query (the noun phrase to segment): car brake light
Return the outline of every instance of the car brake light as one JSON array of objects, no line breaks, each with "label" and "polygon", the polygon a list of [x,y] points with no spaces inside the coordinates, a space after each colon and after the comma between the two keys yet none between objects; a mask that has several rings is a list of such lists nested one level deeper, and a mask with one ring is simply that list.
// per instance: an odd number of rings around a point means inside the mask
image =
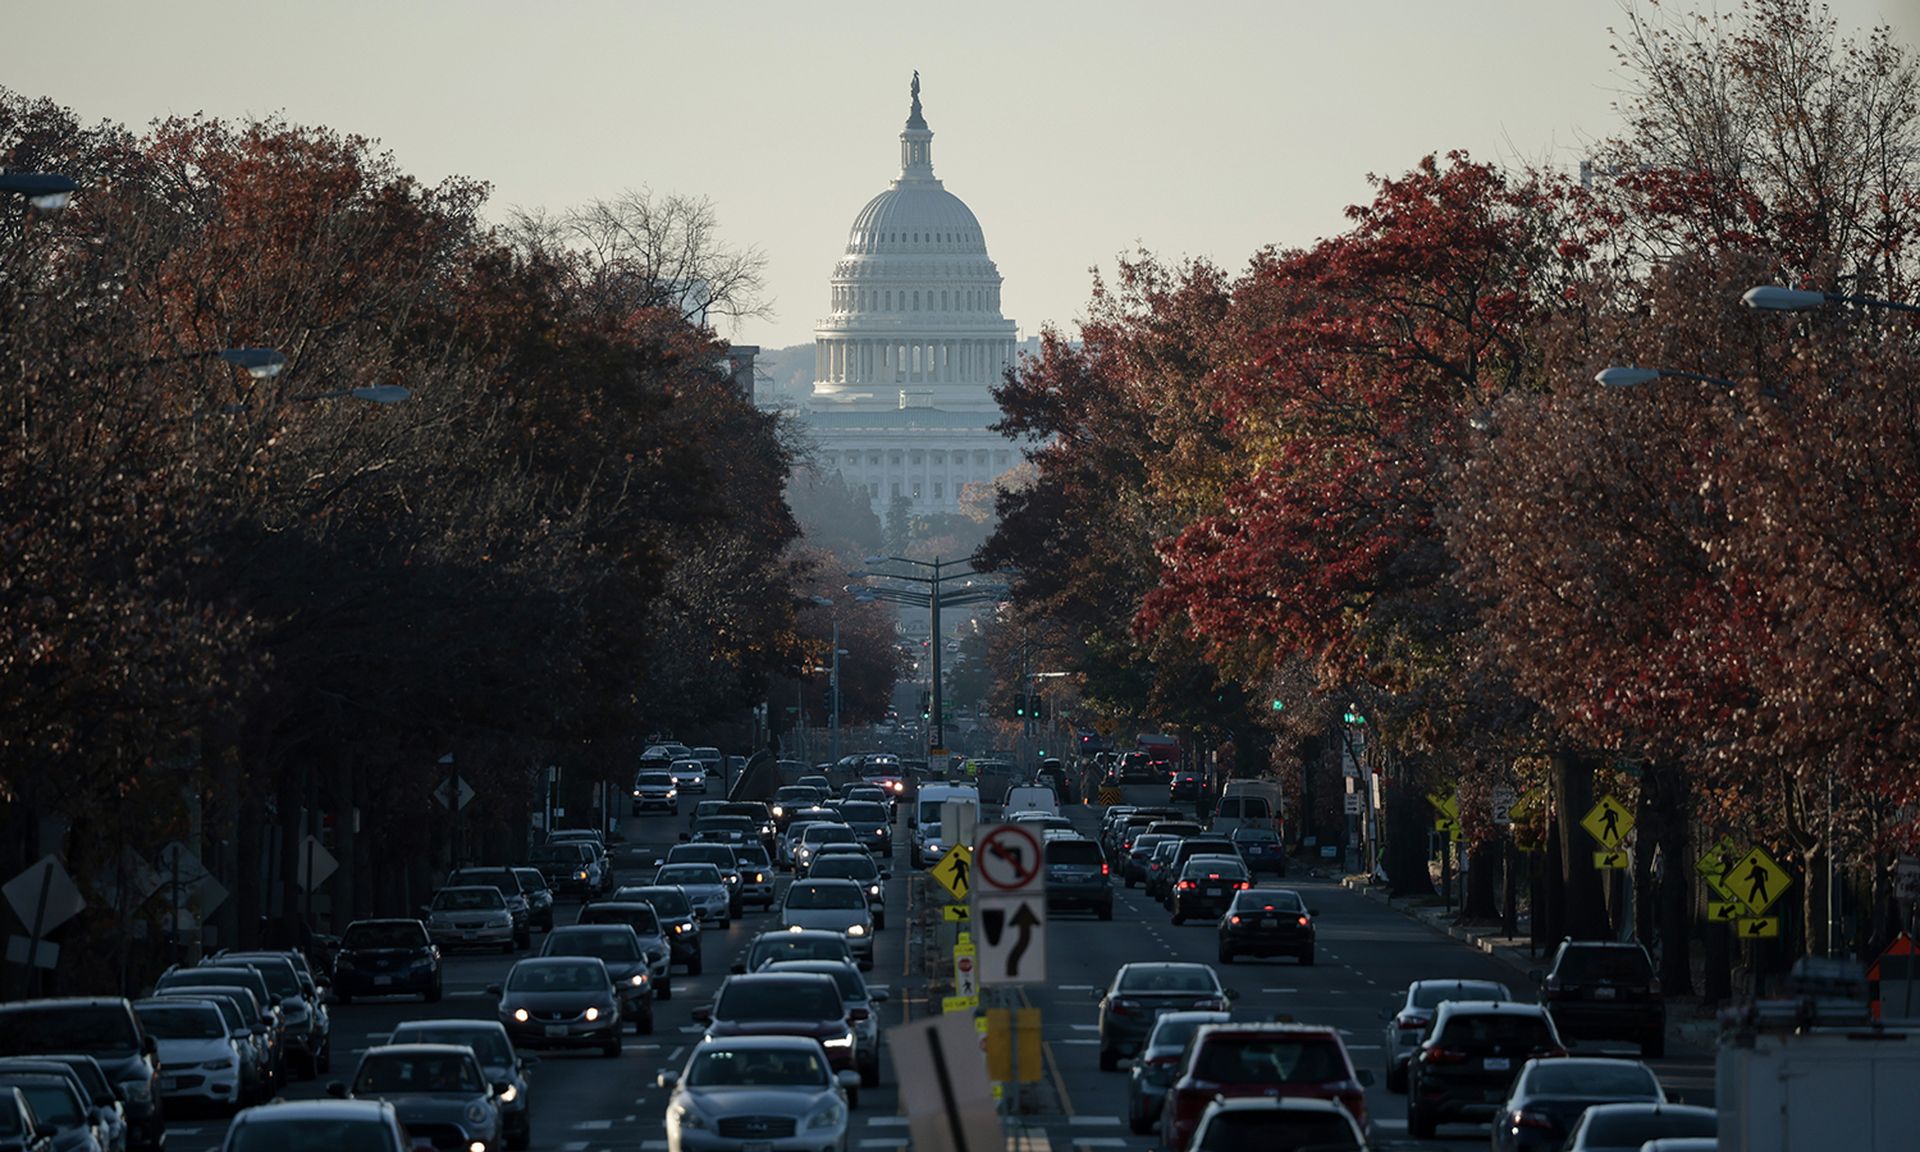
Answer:
[{"label": "car brake light", "polygon": [[1468,1056],[1464,1051],[1437,1047],[1431,1047],[1423,1050],[1421,1057],[1422,1061],[1429,1064],[1455,1064],[1467,1062]]},{"label": "car brake light", "polygon": [[1244,890],[1249,888],[1250,886],[1249,882],[1245,881],[1240,881],[1235,883],[1236,890]]},{"label": "car brake light", "polygon": [[1397,1027],[1402,1031],[1423,1031],[1427,1023],[1420,1018],[1402,1016],[1397,1021]]},{"label": "car brake light", "polygon": [[1536,1049],[1533,1054],[1535,1057],[1544,1059],[1569,1057],[1570,1053],[1565,1048],[1554,1047],[1542,1049]]},{"label": "car brake light", "polygon": [[1556,1127],[1551,1119],[1541,1114],[1518,1109],[1509,1115],[1509,1123],[1516,1127],[1525,1127],[1545,1129],[1552,1129]]},{"label": "car brake light", "polygon": [[1297,922],[1299,926],[1307,926],[1310,922],[1308,917],[1303,915],[1297,918]]},{"label": "car brake light", "polygon": [[1101,866],[1101,872],[1104,877],[1110,875],[1110,868],[1109,864],[1103,862]]},{"label": "car brake light", "polygon": [[1191,890],[1197,888],[1196,881],[1184,880],[1179,882],[1179,888],[1186,890]]},{"label": "car brake light", "polygon": [[1220,878],[1219,874],[1215,873],[1210,873],[1206,878],[1216,880]]},{"label": "car brake light", "polygon": [[1229,918],[1229,923],[1233,925],[1237,925],[1241,923],[1241,917],[1237,915],[1231,915]]}]

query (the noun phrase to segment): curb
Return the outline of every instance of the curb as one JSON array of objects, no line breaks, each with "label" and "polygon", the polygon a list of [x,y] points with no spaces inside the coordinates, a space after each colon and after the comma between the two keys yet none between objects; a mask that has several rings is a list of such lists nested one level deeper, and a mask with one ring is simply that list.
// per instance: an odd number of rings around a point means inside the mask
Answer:
[{"label": "curb", "polygon": [[1395,905],[1390,897],[1376,890],[1366,876],[1350,876],[1339,879],[1341,886],[1385,905],[1390,909],[1438,933],[1467,944],[1513,968],[1524,978],[1547,962],[1544,958],[1536,960],[1508,946],[1495,943],[1484,933],[1477,933],[1443,921],[1444,913],[1439,916],[1429,916],[1416,909]]}]

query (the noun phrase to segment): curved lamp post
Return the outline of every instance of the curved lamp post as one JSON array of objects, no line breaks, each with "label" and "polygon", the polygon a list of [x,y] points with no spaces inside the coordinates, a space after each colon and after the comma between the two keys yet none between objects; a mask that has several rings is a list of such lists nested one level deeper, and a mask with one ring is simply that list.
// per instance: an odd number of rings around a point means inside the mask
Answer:
[{"label": "curved lamp post", "polygon": [[1799,312],[1834,304],[1850,304],[1886,310],[1914,313],[1920,313],[1920,306],[1871,296],[1836,293],[1764,285],[1751,288],[1740,298],[1748,307],[1762,311]]}]

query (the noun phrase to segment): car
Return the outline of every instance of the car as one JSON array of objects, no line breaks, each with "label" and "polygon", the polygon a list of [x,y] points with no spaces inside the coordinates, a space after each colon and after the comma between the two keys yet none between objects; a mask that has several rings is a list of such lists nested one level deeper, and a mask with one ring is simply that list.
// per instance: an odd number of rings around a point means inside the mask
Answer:
[{"label": "car", "polygon": [[1161,1143],[1172,1152],[1185,1152],[1203,1114],[1216,1098],[1306,1098],[1332,1101],[1343,1107],[1363,1133],[1371,1129],[1364,1094],[1372,1074],[1356,1070],[1337,1028],[1324,1025],[1234,1023],[1202,1025],[1189,1043],[1184,1063],[1169,1090],[1162,1114]]},{"label": "car", "polygon": [[1208,1105],[1197,1122],[1188,1146],[1196,1152],[1237,1152],[1242,1149],[1261,1149],[1273,1152],[1367,1152],[1369,1145],[1361,1128],[1345,1107],[1333,1101],[1309,1097],[1243,1098],[1218,1098]]},{"label": "car", "polygon": [[18,1088],[0,1088],[0,1152],[53,1152],[51,1126],[42,1123],[24,1094]]},{"label": "car", "polygon": [[672,770],[641,770],[636,777],[632,792],[632,814],[637,816],[652,810],[663,811],[676,816],[679,810],[679,794]]},{"label": "car", "polygon": [[392,1105],[380,1100],[349,1100],[328,1099],[255,1106],[239,1112],[229,1124],[219,1152],[333,1152],[338,1149],[352,1149],[356,1152],[409,1152],[414,1146]]},{"label": "car", "polygon": [[871,856],[863,851],[854,853],[830,853],[817,855],[806,874],[806,879],[843,879],[855,881],[864,890],[875,930],[884,930],[886,912],[885,875]]},{"label": "car", "polygon": [[632,1022],[637,1035],[649,1035],[653,1033],[655,989],[652,980],[652,963],[636,931],[625,923],[564,925],[545,939],[539,955],[543,957],[593,957],[603,962],[619,996],[621,1017]]},{"label": "car", "polygon": [[468,867],[452,870],[443,887],[459,887],[477,885],[490,885],[499,890],[512,917],[514,930],[514,945],[517,949],[530,947],[532,922],[530,902],[517,874],[512,867]]},{"label": "car", "polygon": [[[789,862],[796,873],[804,873],[817,853],[826,845],[857,845],[865,849],[854,830],[847,824],[840,822],[836,812],[831,819],[820,819],[801,826],[800,821],[806,817],[802,814],[790,828],[788,843]],[[791,834],[797,828],[798,836]]]},{"label": "car", "polygon": [[728,918],[738,917],[742,913],[741,876],[733,845],[729,843],[681,843],[670,848],[663,863],[670,865],[689,863],[707,863],[718,869],[728,894]]},{"label": "car", "polygon": [[596,855],[593,844],[577,840],[559,840],[536,846],[529,851],[529,864],[540,872],[556,897],[565,895],[585,901],[602,888],[603,864]]},{"label": "car", "polygon": [[611,903],[640,902],[652,906],[670,946],[670,963],[681,965],[688,976],[698,976],[703,972],[704,930],[699,917],[686,893],[678,887],[654,885],[622,886],[613,893]]},{"label": "car", "polygon": [[204,1105],[223,1111],[237,1111],[243,1104],[243,1055],[235,1044],[221,1008],[212,1001],[165,997],[136,1001],[133,1006],[144,1030],[155,1040],[162,1069],[160,1091],[166,1105],[183,1104]]},{"label": "car", "polygon": [[[128,1141],[125,1107],[99,1063],[90,1056],[71,1054],[51,1054],[46,1056],[0,1058],[0,1069],[8,1068],[31,1072],[57,1068],[66,1068],[81,1087],[97,1114],[106,1152],[126,1152]],[[4,1140],[0,1140],[0,1148],[4,1148]]]},{"label": "car", "polygon": [[1292,956],[1304,967],[1315,963],[1316,932],[1313,920],[1318,911],[1307,907],[1299,893],[1291,889],[1244,888],[1237,891],[1218,922],[1218,961],[1229,965],[1242,956]]},{"label": "car", "polygon": [[698,794],[704,795],[708,789],[706,766],[700,760],[689,758],[678,758],[671,762],[670,771],[676,788],[681,795]]},{"label": "car", "polygon": [[669,740],[652,742],[642,754],[642,760],[662,760],[670,762],[677,759],[688,759],[693,757],[693,750],[688,745]]},{"label": "car", "polygon": [[287,1045],[287,1056],[310,1079],[330,1069],[330,1017],[310,983],[304,981],[292,957],[299,953],[223,950],[202,963],[209,966],[243,966],[253,968],[267,981],[269,993],[280,1008]]},{"label": "car", "polygon": [[841,819],[853,833],[855,840],[876,856],[884,858],[890,856],[892,851],[892,826],[889,805],[879,790],[856,787],[854,792],[872,792],[874,798],[856,799],[851,796],[841,802],[836,809]]},{"label": "car", "polygon": [[1190,858],[1179,876],[1169,889],[1169,902],[1173,924],[1179,925],[1190,919],[1217,919],[1223,917],[1238,893],[1251,888],[1251,874],[1237,857],[1197,855]]},{"label": "car", "polygon": [[763,845],[757,841],[734,847],[735,865],[741,876],[740,900],[743,907],[749,904],[761,910],[770,909],[775,902],[775,872],[771,858]]},{"label": "car", "polygon": [[155,983],[155,996],[171,993],[240,990],[247,994],[242,1006],[249,1017],[250,1024],[265,1050],[265,1064],[271,1091],[285,1083],[288,1071],[287,1042],[283,1015],[263,976],[257,970],[237,964],[225,965],[202,964],[198,966],[169,968]]},{"label": "car", "polygon": [[1665,1055],[1666,1010],[1660,984],[1645,947],[1636,942],[1576,941],[1569,939],[1561,943],[1548,970],[1535,976],[1540,986],[1539,1002],[1553,1015],[1555,1026],[1565,1038],[1628,1040],[1638,1042],[1643,1058],[1658,1059]]},{"label": "car", "polygon": [[1199,774],[1194,772],[1177,772],[1168,779],[1168,801],[1173,802],[1198,800],[1202,788],[1202,780]]},{"label": "car", "polygon": [[732,846],[759,841],[760,826],[751,818],[741,815],[728,815],[717,812],[709,815],[696,815],[690,825],[688,839],[692,843]]},{"label": "car", "polygon": [[1222,985],[1216,973],[1207,964],[1157,961],[1122,964],[1105,990],[1094,992],[1098,1002],[1099,1070],[1114,1071],[1120,1058],[1135,1055],[1145,1044],[1158,1013],[1177,1010],[1228,1011],[1236,994]]},{"label": "car", "polygon": [[722,778],[726,770],[726,756],[715,746],[696,746],[691,749],[691,757],[701,762],[708,776],[714,778]]},{"label": "car", "polygon": [[1175,878],[1173,859],[1180,847],[1180,839],[1176,837],[1163,840],[1155,844],[1151,854],[1145,862],[1143,885],[1147,896],[1155,901],[1164,902],[1164,894]]},{"label": "car", "polygon": [[[830,975],[809,972],[778,974],[763,972],[727,976],[717,991],[713,1005],[694,1010],[693,1021],[706,1027],[705,1039],[715,1040],[754,1035],[801,1036],[820,1042],[834,1071],[854,1071],[856,1037],[845,1013],[841,993]],[[857,1103],[857,1088],[849,1088],[850,1097]]]},{"label": "car", "polygon": [[1564,1146],[1565,1152],[1614,1152],[1621,1149],[1637,1151],[1650,1141],[1689,1138],[1717,1138],[1717,1119],[1715,1109],[1681,1104],[1641,1102],[1596,1104],[1583,1113]]},{"label": "car", "polygon": [[1418,1050],[1434,1018],[1438,1005],[1447,1000],[1511,1001],[1514,997],[1505,985],[1495,981],[1455,979],[1416,980],[1409,985],[1398,1008],[1381,1014],[1386,1023],[1383,1047],[1386,1063],[1386,1086],[1392,1093],[1406,1092],[1408,1062]]},{"label": "car", "polygon": [[654,996],[658,1001],[671,1000],[672,988],[671,968],[673,960],[672,944],[668,937],[669,930],[652,904],[640,901],[618,902],[609,901],[590,904],[583,907],[576,925],[622,925],[631,929],[638,939],[646,959]]},{"label": "car", "polygon": [[503,953],[515,951],[519,934],[511,911],[499,890],[490,884],[441,888],[434,894],[431,903],[421,909],[431,940],[443,949],[458,947],[479,948],[494,948]]},{"label": "car", "polygon": [[100,1146],[97,1127],[91,1117],[85,1095],[69,1074],[62,1072],[32,1073],[0,1072],[0,1089],[13,1089],[25,1097],[36,1120],[36,1128],[51,1135],[51,1152],[98,1152]]},{"label": "car", "polygon": [[1135,1134],[1147,1135],[1157,1126],[1167,1090],[1176,1075],[1188,1042],[1201,1025],[1228,1022],[1232,1018],[1226,1011],[1173,1011],[1159,1014],[1155,1019],[1145,1044],[1132,1062],[1127,1097],[1128,1126]]},{"label": "car", "polygon": [[1585,1109],[1597,1104],[1627,1102],[1664,1103],[1667,1099],[1656,1074],[1640,1061],[1608,1058],[1567,1057],[1528,1061],[1515,1078],[1505,1101],[1492,1120],[1492,1152],[1558,1152]]},{"label": "car", "polygon": [[757,934],[730,970],[736,974],[751,973],[779,960],[826,959],[855,963],[846,935],[836,931],[812,930],[769,930]]},{"label": "car", "polygon": [[718,814],[733,816],[744,816],[755,822],[761,846],[771,853],[775,846],[777,830],[772,812],[766,803],[758,801],[729,801],[722,804]]},{"label": "car", "polygon": [[1230,838],[1204,835],[1190,835],[1178,840],[1159,877],[1160,887],[1157,898],[1170,907],[1172,902],[1171,895],[1174,884],[1183,873],[1189,860],[1197,855],[1215,855],[1238,859],[1238,854]]},{"label": "car", "polygon": [[1102,921],[1112,920],[1114,901],[1109,865],[1097,844],[1084,838],[1046,840],[1042,852],[1045,863],[1044,882],[1048,910],[1087,909]]},{"label": "car", "polygon": [[1505,1098],[1520,1067],[1533,1058],[1566,1056],[1565,1048],[1545,1007],[1506,1001],[1447,1001],[1439,1004],[1429,1035],[1409,1064],[1407,1116],[1408,1133],[1415,1139],[1432,1139],[1439,1124],[1460,1121],[1472,1123],[1491,1122]]},{"label": "car", "polygon": [[551,931],[554,926],[554,913],[555,895],[545,876],[536,866],[519,866],[511,869],[519,879],[528,902],[531,923],[543,931]]},{"label": "car", "polygon": [[472,1051],[493,1091],[500,1112],[504,1139],[509,1149],[524,1150],[531,1142],[531,1085],[528,1073],[538,1058],[518,1056],[503,1025],[497,1021],[477,1019],[436,1019],[401,1022],[393,1028],[388,1044],[444,1044],[464,1046]]},{"label": "car", "polygon": [[202,986],[154,992],[153,1000],[176,999],[203,1000],[214,1004],[222,1014],[228,1037],[241,1057],[241,1077],[240,1100],[242,1104],[260,1102],[272,1098],[277,1088],[276,1053],[272,1044],[271,1027],[264,1008],[250,989],[237,986]]},{"label": "car", "polygon": [[868,985],[857,965],[844,960],[778,960],[763,966],[759,971],[771,973],[806,972],[828,975],[833,979],[841,994],[847,1020],[855,1035],[855,1064],[862,1086],[871,1087],[879,1083],[882,1069],[879,1006],[890,997],[887,989]]},{"label": "car", "polygon": [[457,1149],[493,1149],[503,1143],[503,1124],[497,1096],[473,1049],[465,1044],[390,1043],[367,1048],[350,1082],[332,1082],[327,1089],[335,1099],[379,1100],[391,1105],[411,1140]]},{"label": "car", "polygon": [[1287,874],[1287,858],[1285,848],[1277,832],[1267,828],[1241,827],[1232,831],[1229,836],[1239,854],[1253,873],[1269,872],[1283,879]]},{"label": "car", "polygon": [[1127,842],[1127,847],[1120,864],[1124,886],[1130,889],[1147,881],[1148,867],[1160,844],[1175,841],[1176,837],[1160,834],[1143,834]]},{"label": "car", "polygon": [[490,985],[486,991],[498,998],[497,1015],[517,1050],[532,1048],[598,1048],[606,1057],[617,1057],[623,1052],[621,1002],[605,963],[594,957],[537,957],[518,960],[510,970],[503,985]]},{"label": "car", "polygon": [[848,1145],[848,1116],[859,1078],[851,1071],[834,1069],[819,1041],[796,1036],[740,1036],[703,1040],[694,1046],[681,1070],[657,1073],[656,1086],[671,1090],[665,1113],[667,1152],[703,1152],[749,1148],[794,1148],[845,1149]]},{"label": "car", "polygon": [[776,834],[784,834],[795,813],[802,810],[816,808],[826,797],[822,791],[809,785],[790,784],[777,788],[771,801],[770,810],[776,829]]},{"label": "car", "polygon": [[837,932],[844,936],[855,959],[862,969],[873,968],[875,925],[864,886],[850,879],[798,879],[789,884],[781,905],[779,923],[783,928],[819,929]]},{"label": "car", "polygon": [[1164,813],[1145,827],[1145,834],[1171,835],[1182,839],[1204,835],[1205,831],[1199,823],[1186,817],[1171,818]]},{"label": "car", "polygon": [[679,887],[702,920],[717,923],[722,929],[731,925],[732,893],[724,875],[715,863],[663,863],[653,878],[653,886]]},{"label": "car", "polygon": [[340,1004],[350,1003],[355,996],[419,993],[427,1003],[439,1002],[443,993],[441,952],[423,923],[416,919],[385,918],[352,921],[341,936],[334,966],[332,995]]}]

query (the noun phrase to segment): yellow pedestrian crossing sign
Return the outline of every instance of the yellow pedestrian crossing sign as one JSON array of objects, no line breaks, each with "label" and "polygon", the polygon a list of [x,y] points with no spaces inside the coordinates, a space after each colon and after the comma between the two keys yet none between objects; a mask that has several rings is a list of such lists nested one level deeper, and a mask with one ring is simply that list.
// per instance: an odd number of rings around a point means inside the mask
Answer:
[{"label": "yellow pedestrian crossing sign", "polygon": [[1744,939],[1777,938],[1780,933],[1780,919],[1776,917],[1741,918],[1736,922],[1738,930],[1737,935]]},{"label": "yellow pedestrian crossing sign", "polygon": [[1620,847],[1633,827],[1634,823],[1632,813],[1611,795],[1603,794],[1581,822],[1582,827],[1605,848],[1612,849]]},{"label": "yellow pedestrian crossing sign", "polygon": [[973,850],[964,844],[954,844],[933,868],[933,877],[956,900],[966,904],[967,893],[973,891]]},{"label": "yellow pedestrian crossing sign", "polygon": [[1719,894],[1726,901],[1738,901],[1738,897],[1728,880],[1743,854],[1729,836],[1723,836],[1701,856],[1699,867],[1700,874],[1712,890]]},{"label": "yellow pedestrian crossing sign", "polygon": [[[1757,917],[1762,917],[1791,884],[1791,879],[1778,864],[1762,849],[1754,848],[1741,859],[1723,881],[1732,890],[1731,895],[1742,903]],[[1744,930],[1741,935],[1749,935]]]}]

